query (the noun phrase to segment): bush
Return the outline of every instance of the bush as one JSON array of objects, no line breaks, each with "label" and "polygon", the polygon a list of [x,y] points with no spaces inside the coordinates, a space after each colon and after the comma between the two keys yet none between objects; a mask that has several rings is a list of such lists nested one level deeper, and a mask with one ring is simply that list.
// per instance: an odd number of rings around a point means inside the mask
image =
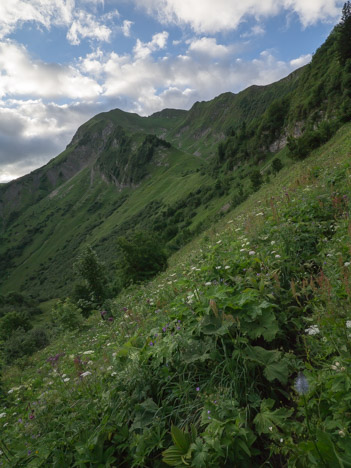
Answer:
[{"label": "bush", "polygon": [[[86,300],[87,293],[89,295],[89,299],[92,304],[92,308],[96,305],[101,305],[108,295],[108,281],[104,266],[99,260],[95,252],[91,246],[87,246],[79,256],[74,264],[74,268],[77,273],[83,280],[84,284],[80,286],[81,291],[84,295],[83,299]],[[79,288],[75,292],[76,295],[79,289]]]},{"label": "bush", "polygon": [[53,322],[56,327],[60,330],[73,330],[78,328],[82,325],[83,319],[81,311],[69,298],[64,301],[58,301],[54,306],[51,313]]},{"label": "bush", "polygon": [[119,263],[117,268],[120,279],[124,286],[133,283],[138,283],[150,279],[159,272],[165,270],[167,266],[167,257],[160,240],[155,233],[149,232],[136,232],[128,238],[124,237],[120,237],[117,241],[119,253]]},{"label": "bush", "polygon": [[6,363],[8,364],[15,360],[20,358],[24,356],[28,356],[32,354],[38,350],[43,348],[49,344],[49,339],[47,333],[44,329],[40,328],[34,328],[27,332],[22,328],[18,328],[4,344],[4,358]]}]

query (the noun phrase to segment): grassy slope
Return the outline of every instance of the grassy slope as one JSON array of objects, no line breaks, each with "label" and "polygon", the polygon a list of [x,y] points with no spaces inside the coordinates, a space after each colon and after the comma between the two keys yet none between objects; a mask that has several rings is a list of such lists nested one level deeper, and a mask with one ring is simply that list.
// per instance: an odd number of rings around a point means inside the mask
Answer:
[{"label": "grassy slope", "polygon": [[[320,467],[349,466],[351,434],[348,390],[350,383],[350,345],[344,322],[351,319],[347,291],[350,283],[347,264],[350,258],[347,211],[351,194],[349,152],[351,141],[351,126],[347,125],[328,143],[306,160],[284,168],[278,176],[207,232],[174,256],[171,268],[150,284],[129,290],[115,300],[111,308],[116,322],[104,323],[96,316],[91,317],[83,330],[68,333],[28,361],[25,368],[8,368],[4,377],[5,392],[12,389],[1,409],[4,425],[2,439],[10,450],[5,466],[47,466],[80,463],[84,466],[163,466],[161,452],[172,444],[169,434],[172,423],[182,427],[194,423],[199,435],[192,456],[191,466],[263,466]],[[265,307],[264,316],[272,317],[269,325],[255,340],[251,334],[261,321],[258,315],[245,329],[248,311],[243,304],[232,309],[231,303],[250,294],[255,296],[255,307]],[[297,370],[304,371],[309,383],[307,401],[293,390]],[[209,331],[208,327],[218,314],[217,307],[228,314]],[[65,353],[54,367],[45,359],[58,353]],[[310,335],[304,330],[313,325],[318,327],[318,335]],[[309,422],[305,419],[304,402],[308,405]],[[265,350],[273,361],[263,363]],[[240,314],[240,322],[232,322],[229,318]],[[270,335],[277,325],[279,330],[274,338]],[[319,269],[311,269],[311,260]],[[79,378],[83,371],[92,373]]]},{"label": "grassy slope", "polygon": [[[25,215],[8,230],[6,249],[21,245],[24,239],[28,239],[28,245],[15,260],[15,266],[8,279],[3,280],[2,291],[16,290],[19,286],[24,289],[29,288],[34,294],[40,291],[44,280],[47,287],[47,295],[57,296],[57,276],[63,278],[62,284],[70,288],[72,263],[78,251],[85,243],[98,244],[102,238],[109,237],[104,244],[105,257],[109,257],[109,251],[113,252],[115,239],[110,232],[118,232],[119,227],[132,216],[137,214],[151,201],[158,200],[169,203],[185,196],[195,187],[206,181],[206,177],[195,171],[202,165],[198,159],[173,148],[167,155],[167,166],[151,167],[151,176],[143,181],[139,188],[133,190],[129,189],[119,192],[116,187],[105,183],[98,176],[92,185],[90,169],[86,169],[62,186],[54,197],[47,197],[29,209]],[[122,204],[118,206],[120,199]]]}]

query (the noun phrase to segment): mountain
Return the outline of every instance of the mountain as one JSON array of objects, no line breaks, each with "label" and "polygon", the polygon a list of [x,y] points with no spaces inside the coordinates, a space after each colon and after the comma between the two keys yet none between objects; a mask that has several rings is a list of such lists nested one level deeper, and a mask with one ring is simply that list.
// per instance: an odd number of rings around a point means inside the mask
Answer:
[{"label": "mountain", "polygon": [[[189,111],[169,109],[144,117],[117,109],[97,115],[79,128],[65,150],[46,165],[19,179],[0,186],[0,291],[21,290],[44,299],[69,294],[73,279],[72,264],[83,245],[91,244],[112,272],[116,257],[116,239],[132,230],[141,229],[159,233],[170,254],[231,207],[237,205],[262,183],[262,175],[270,174],[272,157],[289,143],[298,156],[329,138],[341,122],[347,120],[351,114],[349,62],[342,64],[338,58],[338,32],[336,28],[314,56],[311,63],[276,83],[266,86],[253,86],[237,94],[225,93],[208,102],[196,102]],[[261,172],[256,186],[252,179],[258,166]],[[306,134],[307,143],[297,139]]]}]

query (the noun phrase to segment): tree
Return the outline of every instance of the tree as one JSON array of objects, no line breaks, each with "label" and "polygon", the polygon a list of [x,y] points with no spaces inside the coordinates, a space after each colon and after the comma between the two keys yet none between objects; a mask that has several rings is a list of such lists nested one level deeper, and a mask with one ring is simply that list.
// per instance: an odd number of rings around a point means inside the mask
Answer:
[{"label": "tree", "polygon": [[150,279],[159,272],[164,270],[167,266],[167,257],[159,238],[152,232],[137,231],[128,237],[121,237],[117,240],[119,261],[118,264],[118,273],[123,286],[133,283],[138,283]]},{"label": "tree", "polygon": [[87,246],[79,256],[74,264],[74,268],[76,272],[83,280],[85,284],[78,286],[88,294],[91,302],[97,305],[101,305],[106,297],[108,296],[108,282],[106,272],[103,264],[99,261],[96,253],[91,246]]},{"label": "tree", "polygon": [[279,158],[275,158],[272,162],[272,168],[274,173],[277,174],[283,167],[283,165],[280,159]]},{"label": "tree", "polygon": [[257,169],[254,169],[250,175],[250,178],[254,191],[256,191],[259,189],[263,182],[263,180],[261,172]]},{"label": "tree", "polygon": [[351,58],[351,2],[347,1],[344,5],[342,11],[342,17],[340,22],[338,26],[338,50],[340,61],[344,65],[347,59]]}]

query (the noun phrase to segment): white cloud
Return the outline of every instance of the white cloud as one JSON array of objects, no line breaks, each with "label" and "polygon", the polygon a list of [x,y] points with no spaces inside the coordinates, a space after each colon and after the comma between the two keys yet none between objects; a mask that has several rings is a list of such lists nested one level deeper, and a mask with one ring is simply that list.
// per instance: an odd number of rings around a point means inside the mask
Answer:
[{"label": "white cloud", "polygon": [[79,45],[81,40],[86,38],[95,39],[100,41],[104,41],[108,42],[110,38],[112,32],[110,28],[105,25],[94,19],[94,16],[82,10],[75,13],[75,18],[67,34],[67,38],[70,43],[74,45]]},{"label": "white cloud", "polygon": [[312,58],[312,54],[307,54],[299,57],[290,61],[290,66],[294,68],[299,68],[311,62]]},{"label": "white cloud", "polygon": [[0,2],[0,38],[4,37],[14,30],[18,25],[27,22],[35,22],[49,29],[51,24],[60,25],[68,25],[71,21],[75,3],[74,0],[29,0],[7,0]]},{"label": "white cloud", "polygon": [[5,96],[25,96],[49,98],[62,97],[74,99],[91,98],[95,97],[99,94],[101,89],[98,83],[90,77],[84,75],[72,66],[63,66],[56,64],[50,64],[40,61],[32,60],[25,48],[11,41],[4,41],[0,43],[0,69],[3,71],[0,75],[0,97]]},{"label": "white cloud", "polygon": [[[139,48],[135,56],[112,53],[105,55],[99,50],[94,54],[90,54],[79,62],[80,70],[85,73],[90,70],[99,78],[99,82],[103,89],[102,96],[110,100],[119,99],[124,99],[124,110],[136,112],[146,115],[166,107],[189,108],[195,100],[211,99],[220,93],[228,91],[237,92],[253,84],[264,85],[280,79],[309,60],[309,56],[303,56],[289,62],[280,61],[276,59],[272,52],[266,51],[262,52],[259,57],[251,61],[235,58],[230,54],[225,46],[220,55],[209,65],[208,60],[212,58],[212,52],[222,45],[216,43],[212,38],[204,38],[191,42],[186,54],[173,57],[154,58],[150,53],[150,44],[147,48],[147,53],[141,55]],[[205,54],[206,44],[208,55]],[[202,53],[194,53],[195,50]]]},{"label": "white cloud", "polygon": [[226,57],[234,51],[234,46],[228,46],[217,44],[216,38],[205,37],[200,38],[202,39],[197,39],[191,42],[188,50],[192,53],[210,57],[219,60]]},{"label": "white cloud", "polygon": [[148,56],[154,51],[165,48],[169,34],[165,30],[161,33],[155,34],[150,42],[146,43],[143,42],[138,39],[136,44],[133,50],[136,58],[140,59],[144,59]]},{"label": "white cloud", "polygon": [[137,0],[133,0],[137,5],[148,10],[150,14],[156,15],[161,22],[181,24],[189,24],[197,33],[213,33],[235,29],[248,15],[257,19],[275,15],[280,11],[284,9],[294,12],[299,16],[301,23],[305,26],[312,24],[320,20],[324,21],[337,18],[340,13],[340,8],[344,2],[337,0],[246,0],[245,2],[229,0]]},{"label": "white cloud", "polygon": [[129,37],[130,35],[131,26],[134,24],[133,22],[128,20],[124,20],[122,26],[122,31],[124,36]]}]

